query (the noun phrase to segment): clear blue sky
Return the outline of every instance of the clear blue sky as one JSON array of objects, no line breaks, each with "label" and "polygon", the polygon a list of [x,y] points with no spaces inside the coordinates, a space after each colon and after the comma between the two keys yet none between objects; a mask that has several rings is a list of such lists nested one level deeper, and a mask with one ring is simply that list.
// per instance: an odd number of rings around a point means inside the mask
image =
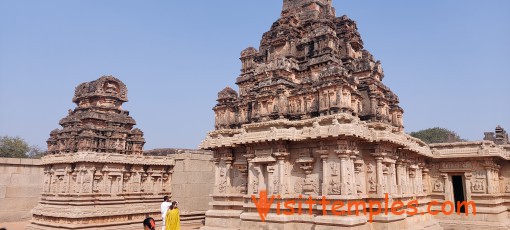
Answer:
[{"label": "clear blue sky", "polygon": [[[94,80],[103,75],[115,75],[127,84],[129,101],[125,106],[145,133],[147,149],[167,147],[196,148],[214,124],[213,106],[218,92],[227,85],[237,89],[234,83],[240,68],[239,53],[248,46],[258,47],[261,36],[279,16],[282,0],[162,1],[67,1],[16,1],[1,0],[0,5],[0,135],[21,136],[32,144],[44,147],[50,131],[58,127],[58,121],[67,115],[67,110],[75,107],[71,101],[75,86],[82,82]],[[400,98],[407,132],[438,126],[454,130],[462,137],[471,140],[482,139],[484,131],[492,131],[498,123],[510,130],[510,0],[436,0],[420,1],[398,0],[375,1],[355,0],[333,0],[338,16],[345,14],[357,21],[366,48],[382,61],[386,76],[384,81]]]}]

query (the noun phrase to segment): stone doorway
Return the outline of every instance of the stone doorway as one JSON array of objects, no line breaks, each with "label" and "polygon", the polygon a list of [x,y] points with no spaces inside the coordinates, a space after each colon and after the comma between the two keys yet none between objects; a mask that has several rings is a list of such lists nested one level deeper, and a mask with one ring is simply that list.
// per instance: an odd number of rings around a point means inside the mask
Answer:
[{"label": "stone doorway", "polygon": [[[464,176],[460,175],[452,175],[452,179],[453,195],[455,206],[455,211],[459,210],[459,202],[462,202],[466,201],[465,188],[465,183]],[[461,206],[460,209],[460,213],[465,213],[465,206]]]}]

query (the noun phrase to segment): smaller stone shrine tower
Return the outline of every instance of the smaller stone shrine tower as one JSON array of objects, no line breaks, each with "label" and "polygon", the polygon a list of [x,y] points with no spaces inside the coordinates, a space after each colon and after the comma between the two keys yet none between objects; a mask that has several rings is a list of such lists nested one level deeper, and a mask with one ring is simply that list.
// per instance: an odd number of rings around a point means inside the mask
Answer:
[{"label": "smaller stone shrine tower", "polygon": [[123,82],[113,76],[104,76],[96,80],[80,84],[76,89],[73,101],[77,106],[74,110],[70,110],[68,115],[58,123],[64,128],[51,131],[48,141],[48,154],[42,158],[44,168],[44,181],[42,198],[38,206],[33,209],[33,218],[27,229],[131,229],[140,229],[140,221],[149,216],[160,217],[159,205],[162,196],[171,194],[171,177],[174,164],[174,160],[168,157],[158,156],[144,156],[143,151],[144,140],[142,130],[133,127],[136,123],[126,110],[122,110],[122,104],[128,101],[127,88]]}]

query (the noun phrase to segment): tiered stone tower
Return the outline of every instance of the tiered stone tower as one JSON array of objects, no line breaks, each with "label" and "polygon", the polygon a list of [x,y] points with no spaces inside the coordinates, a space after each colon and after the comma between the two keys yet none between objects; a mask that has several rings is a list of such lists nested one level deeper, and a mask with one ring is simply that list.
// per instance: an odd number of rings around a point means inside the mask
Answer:
[{"label": "tiered stone tower", "polygon": [[127,89],[123,82],[112,76],[104,76],[94,81],[80,84],[76,89],[73,101],[78,107],[69,111],[69,115],[61,120],[60,124],[63,128],[52,131],[48,140],[48,155],[43,157],[45,178],[41,202],[33,211],[33,219],[27,229],[140,229],[140,222],[148,215],[159,217],[159,205],[162,196],[171,194],[171,177],[174,160],[166,157],[151,157],[143,155],[144,140],[142,130],[132,128],[136,123],[127,110],[122,110],[122,104],[127,101]]},{"label": "tiered stone tower", "polygon": [[[404,133],[402,118],[403,110],[396,95],[382,83],[384,76],[381,64],[365,49],[355,22],[346,16],[336,17],[331,0],[284,0],[281,16],[263,36],[259,48],[248,48],[241,52],[242,70],[236,81],[240,93],[228,87],[219,93],[215,113],[215,130],[209,133],[200,148],[213,150],[216,170],[213,209],[206,213],[206,229],[370,229],[441,229],[438,220],[449,229],[509,229],[508,202],[510,191],[510,147],[507,133],[501,128],[497,128],[495,133],[486,133],[486,141],[427,145],[423,142]],[[404,215],[383,214],[373,217],[373,222],[368,221],[368,216],[344,213],[339,216],[331,202],[383,202],[386,193],[391,202],[417,200],[417,213]],[[427,211],[442,211],[440,206],[427,207],[431,199],[440,203],[447,201],[458,202],[467,200],[476,202],[476,217],[472,209],[465,211],[470,215],[438,215],[433,218]],[[252,198],[262,196],[261,190],[278,197],[268,211],[266,222],[262,222]],[[326,216],[321,205],[313,206],[311,216],[305,211],[299,216],[297,202],[303,203],[309,195],[318,204],[324,196],[331,203],[325,206]],[[293,208],[294,215],[281,214]],[[284,202],[291,202],[291,208],[284,207]],[[345,206],[341,210],[348,211]]]},{"label": "tiered stone tower", "polygon": [[324,196],[331,200],[350,200],[355,201],[382,200],[386,192],[394,199],[424,198],[428,185],[423,181],[429,179],[424,168],[426,156],[431,156],[431,152],[424,143],[403,133],[402,110],[397,96],[382,83],[384,76],[381,64],[365,49],[355,22],[346,16],[336,17],[331,0],[284,0],[281,16],[263,36],[258,50],[252,46],[241,52],[242,70],[235,83],[239,86],[239,93],[227,87],[218,94],[218,103],[214,108],[216,118],[215,131],[210,132],[200,147],[215,150],[216,168],[216,177],[213,209],[207,213],[206,228],[230,228],[253,229],[265,227],[284,229],[328,229],[333,227],[358,227],[355,229],[389,228],[404,228],[409,225],[414,229],[439,227],[426,215],[407,217],[382,217],[369,224],[366,216],[335,216],[331,214],[331,206],[328,206],[329,216],[323,216],[321,209],[315,205],[313,215],[290,216],[276,215],[276,204],[272,206],[266,223],[262,223],[251,197],[265,190],[271,195],[280,195],[282,204],[287,200],[295,199],[300,195],[310,195],[318,201]]},{"label": "tiered stone tower", "polygon": [[369,51],[363,49],[363,44],[354,21],[345,16],[336,19],[330,0],[316,0],[298,1],[286,0],[283,7],[282,16],[263,36],[259,50],[251,47],[241,53],[242,71],[236,82],[239,87],[239,95],[228,87],[218,94],[218,103],[215,108],[217,129],[241,128],[242,124],[247,124],[281,119],[300,120],[342,113],[358,117],[361,121],[380,122],[391,126],[398,131],[403,128],[402,119],[403,110],[399,106],[398,97],[382,83],[384,75],[380,62],[375,60]]},{"label": "tiered stone tower", "polygon": [[130,116],[128,111],[122,110],[122,104],[127,101],[127,88],[121,81],[113,77],[103,77],[95,81],[83,83],[76,88],[73,101],[78,107],[73,111],[69,110],[69,115],[59,122],[63,128],[62,130],[56,129],[51,132],[48,141],[48,154],[59,154],[83,152],[116,153],[130,155],[141,155],[145,141],[141,130],[132,128],[136,123],[134,119]]}]

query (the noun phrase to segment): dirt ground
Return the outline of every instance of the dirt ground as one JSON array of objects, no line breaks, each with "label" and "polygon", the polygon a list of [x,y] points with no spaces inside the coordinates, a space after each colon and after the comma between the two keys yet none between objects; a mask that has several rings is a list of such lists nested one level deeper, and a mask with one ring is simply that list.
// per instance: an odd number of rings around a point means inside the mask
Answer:
[{"label": "dirt ground", "polygon": [[[7,230],[24,230],[26,225],[29,223],[27,222],[12,222],[10,223],[0,223],[0,228],[4,227]],[[194,230],[198,229],[203,225],[199,224],[192,224],[190,225],[181,225],[181,230]],[[162,228],[158,226],[156,229],[160,229]]]}]

